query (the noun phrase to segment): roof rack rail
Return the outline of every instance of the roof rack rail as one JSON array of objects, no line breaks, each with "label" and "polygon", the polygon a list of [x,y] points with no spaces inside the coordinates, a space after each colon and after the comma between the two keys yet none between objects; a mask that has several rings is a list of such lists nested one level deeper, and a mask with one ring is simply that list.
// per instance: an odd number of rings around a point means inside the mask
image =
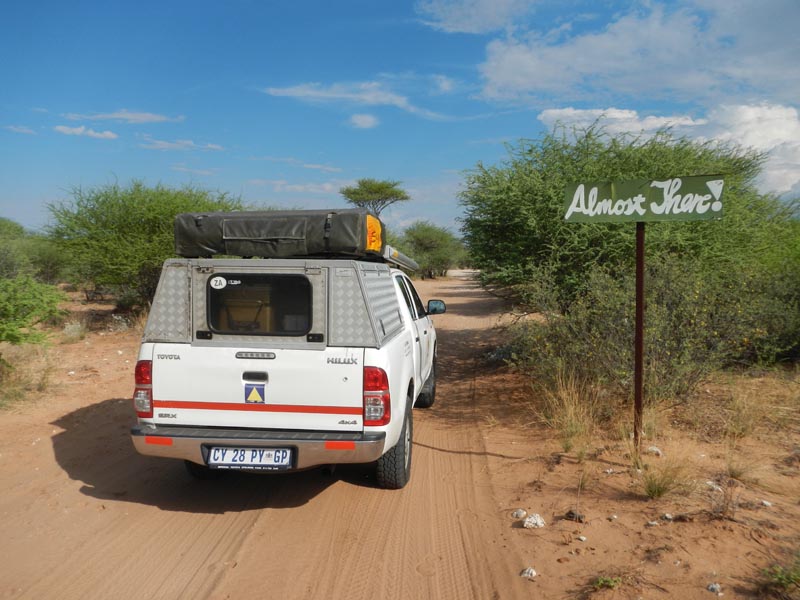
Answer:
[{"label": "roof rack rail", "polygon": [[414,271],[419,270],[419,264],[411,258],[400,252],[391,246],[386,245],[384,250],[383,257],[386,262]]}]

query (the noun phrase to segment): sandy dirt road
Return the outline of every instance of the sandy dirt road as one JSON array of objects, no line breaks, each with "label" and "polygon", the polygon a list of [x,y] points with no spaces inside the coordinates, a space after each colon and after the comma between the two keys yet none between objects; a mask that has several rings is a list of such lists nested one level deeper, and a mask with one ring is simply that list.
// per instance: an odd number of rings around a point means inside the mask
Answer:
[{"label": "sandy dirt road", "polygon": [[480,599],[529,597],[530,589],[518,575],[523,566],[492,490],[487,451],[476,422],[481,418],[474,399],[495,393],[480,378],[480,364],[503,306],[465,277],[419,282],[423,300],[438,296],[448,303],[448,313],[435,318],[439,335],[439,384],[436,404],[431,410],[414,410],[413,476],[409,485],[401,491],[377,490],[370,468],[338,468],[331,477],[320,470],[277,476],[230,474],[219,481],[199,482],[188,477],[181,463],[143,457],[135,454],[127,433],[134,418],[129,399],[138,340],[134,333],[93,333],[84,341],[54,348],[52,385],[41,397],[2,414],[0,425],[0,598],[40,599],[261,598],[381,598]]}]

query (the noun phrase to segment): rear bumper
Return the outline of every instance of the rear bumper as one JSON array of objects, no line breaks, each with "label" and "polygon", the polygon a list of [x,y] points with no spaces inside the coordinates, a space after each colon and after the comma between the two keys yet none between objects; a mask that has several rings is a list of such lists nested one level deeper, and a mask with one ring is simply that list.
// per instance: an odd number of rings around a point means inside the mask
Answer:
[{"label": "rear bumper", "polygon": [[144,455],[182,459],[203,465],[207,464],[209,448],[213,446],[228,446],[262,448],[289,448],[293,450],[292,469],[302,469],[321,465],[374,462],[383,454],[385,443],[385,433],[379,432],[372,434],[295,431],[277,431],[179,427],[134,426],[131,431],[131,438],[137,451]]}]

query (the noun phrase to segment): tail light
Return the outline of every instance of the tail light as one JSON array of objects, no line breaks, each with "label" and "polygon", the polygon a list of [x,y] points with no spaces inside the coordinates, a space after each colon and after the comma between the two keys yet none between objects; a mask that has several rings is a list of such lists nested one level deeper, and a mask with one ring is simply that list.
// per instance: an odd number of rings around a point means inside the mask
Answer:
[{"label": "tail light", "polygon": [[153,418],[152,389],[152,361],[148,360],[141,360],[137,362],[135,369],[135,388],[133,396],[134,407],[139,418]]},{"label": "tail light", "polygon": [[363,372],[364,385],[363,390],[364,426],[381,426],[386,425],[390,422],[391,416],[390,395],[387,375],[385,371],[377,367],[372,367],[366,366]]}]

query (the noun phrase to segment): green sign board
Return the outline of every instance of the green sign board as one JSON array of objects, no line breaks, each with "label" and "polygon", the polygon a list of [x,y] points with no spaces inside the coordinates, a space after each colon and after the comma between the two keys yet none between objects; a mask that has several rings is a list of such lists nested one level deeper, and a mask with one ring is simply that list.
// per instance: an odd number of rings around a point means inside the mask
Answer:
[{"label": "green sign board", "polygon": [[724,183],[722,176],[692,176],[688,177],[675,177],[663,180],[640,180],[636,181],[568,184],[565,201],[565,220],[569,222],[640,222],[706,220],[722,218],[722,194]]}]

